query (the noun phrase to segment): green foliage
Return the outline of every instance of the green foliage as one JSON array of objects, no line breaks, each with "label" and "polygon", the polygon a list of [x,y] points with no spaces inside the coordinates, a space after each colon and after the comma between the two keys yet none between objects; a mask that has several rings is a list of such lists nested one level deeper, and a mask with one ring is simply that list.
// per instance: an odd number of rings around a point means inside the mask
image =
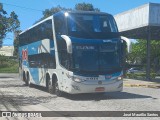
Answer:
[{"label": "green foliage", "polygon": [[2,43],[2,39],[4,39],[8,31],[9,32],[14,32],[20,27],[20,23],[18,19],[18,17],[14,11],[10,13],[9,18],[6,14],[8,13],[3,9],[3,5],[4,4],[0,3],[0,43]]},{"label": "green foliage", "polygon": [[[60,11],[73,11],[74,9],[70,8],[61,7],[59,4],[58,6],[54,7],[50,8],[52,9],[47,9],[43,11],[43,17],[39,19],[39,20],[34,23],[36,23],[54,14]],[[92,4],[88,3],[79,3],[75,5],[75,9],[76,10],[87,11],[95,11],[99,12],[100,10],[98,8],[94,8],[94,6]]]},{"label": "green foliage", "polygon": [[[127,73],[126,76],[127,78],[134,79],[146,79],[146,73]],[[151,78],[151,79],[155,79],[156,73],[152,73],[150,74]]]},{"label": "green foliage", "polygon": [[17,73],[18,71],[18,62],[15,60],[5,56],[1,55],[0,56],[0,73]]},{"label": "green foliage", "polygon": [[13,54],[14,56],[18,56],[18,52],[19,42],[19,34],[21,31],[22,30],[17,30],[15,33],[14,44],[13,42],[14,46],[14,53]]},{"label": "green foliage", "polygon": [[0,66],[0,73],[18,73],[18,64],[19,63],[15,62],[11,64],[13,64],[12,66],[10,65],[9,67],[5,67],[1,68]]},{"label": "green foliage", "polygon": [[[137,41],[136,43],[132,43],[132,51],[131,53],[127,55],[127,61],[131,61],[132,65],[135,61],[139,61],[137,60],[141,61],[141,62],[144,66],[146,63],[146,53],[147,49],[146,47],[147,41],[145,40],[137,40]],[[158,63],[160,59],[160,50],[159,45],[160,47],[160,41],[152,40],[151,43],[151,65],[155,64],[156,61]]]},{"label": "green foliage", "polygon": [[18,17],[14,11],[12,13],[11,11],[10,18],[9,16],[7,23],[8,21],[9,27],[9,31],[13,31],[14,33],[18,28],[19,30],[20,24],[20,23],[18,19]]},{"label": "green foliage", "polygon": [[52,9],[47,9],[43,11],[43,17],[37,21],[34,23],[36,23],[54,14],[60,11],[73,11],[71,10],[73,9],[69,8],[62,7],[59,5],[55,7],[50,8]]},{"label": "green foliage", "polygon": [[7,13],[3,8],[3,6],[1,2],[0,5],[0,41],[2,41],[2,40],[5,36],[7,31],[8,25],[6,21],[7,21],[7,17],[5,16]]},{"label": "green foliage", "polygon": [[127,55],[127,61],[131,61],[131,63],[137,62],[139,60],[143,62],[141,63],[146,63],[146,40],[137,40],[137,42],[136,43],[132,43],[132,52]]},{"label": "green foliage", "polygon": [[0,67],[4,66],[6,61],[8,61],[8,57],[4,56],[5,55],[0,55]]},{"label": "green foliage", "polygon": [[99,12],[100,10],[98,8],[94,8],[94,6],[92,4],[88,3],[79,3],[75,5],[75,9],[77,10],[86,11],[95,11]]}]

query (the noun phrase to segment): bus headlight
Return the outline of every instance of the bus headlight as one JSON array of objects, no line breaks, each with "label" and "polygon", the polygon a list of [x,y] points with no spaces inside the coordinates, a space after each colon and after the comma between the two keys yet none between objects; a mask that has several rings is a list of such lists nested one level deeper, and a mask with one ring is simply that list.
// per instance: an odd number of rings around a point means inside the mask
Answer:
[{"label": "bus headlight", "polygon": [[116,79],[119,80],[123,80],[123,78],[124,77],[120,76]]},{"label": "bus headlight", "polygon": [[76,82],[81,82],[86,81],[77,77],[73,77],[72,80]]}]

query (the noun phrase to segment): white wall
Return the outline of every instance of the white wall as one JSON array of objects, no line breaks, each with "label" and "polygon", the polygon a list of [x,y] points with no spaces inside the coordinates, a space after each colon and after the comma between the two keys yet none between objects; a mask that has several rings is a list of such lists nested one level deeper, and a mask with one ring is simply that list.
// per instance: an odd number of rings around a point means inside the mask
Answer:
[{"label": "white wall", "polygon": [[14,48],[14,46],[3,46],[1,47],[0,48],[0,55],[11,56],[13,56]]}]

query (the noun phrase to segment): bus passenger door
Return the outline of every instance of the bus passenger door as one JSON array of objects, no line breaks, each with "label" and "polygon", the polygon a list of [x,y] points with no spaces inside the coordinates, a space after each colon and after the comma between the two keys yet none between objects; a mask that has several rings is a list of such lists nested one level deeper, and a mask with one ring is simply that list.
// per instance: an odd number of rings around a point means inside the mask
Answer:
[{"label": "bus passenger door", "polygon": [[66,50],[61,50],[60,57],[60,64],[61,64],[63,68],[62,69],[62,74],[61,72],[62,76],[62,81],[63,79],[62,83],[63,81],[63,85],[64,89],[66,89],[67,83],[67,78],[66,73],[68,73],[69,67],[69,56]]}]

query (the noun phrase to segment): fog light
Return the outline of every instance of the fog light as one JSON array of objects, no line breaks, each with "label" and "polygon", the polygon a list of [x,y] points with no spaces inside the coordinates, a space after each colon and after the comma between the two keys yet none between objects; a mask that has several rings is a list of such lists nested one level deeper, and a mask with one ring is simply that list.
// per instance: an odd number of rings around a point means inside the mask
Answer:
[{"label": "fog light", "polygon": [[76,82],[80,82],[78,83],[83,82],[86,80],[76,77],[72,77],[72,80]]}]

